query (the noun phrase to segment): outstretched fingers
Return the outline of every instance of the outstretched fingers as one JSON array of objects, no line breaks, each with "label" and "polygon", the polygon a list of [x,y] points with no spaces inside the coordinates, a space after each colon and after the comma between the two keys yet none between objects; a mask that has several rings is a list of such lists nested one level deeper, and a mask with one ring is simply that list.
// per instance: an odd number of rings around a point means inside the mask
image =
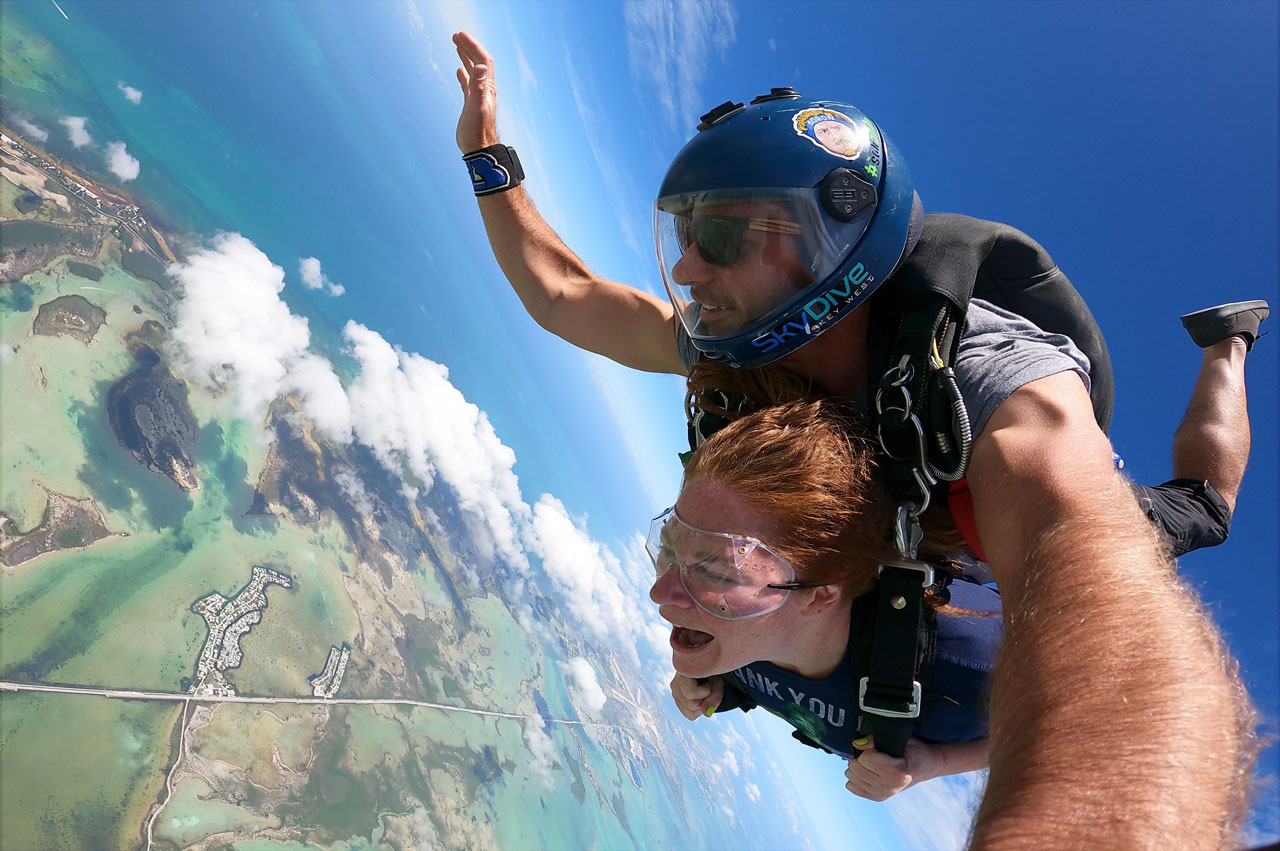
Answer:
[{"label": "outstretched fingers", "polygon": [[456,140],[461,151],[465,154],[497,143],[496,110],[497,93],[493,75],[493,59],[486,49],[469,33],[459,32],[452,36],[461,64],[455,73],[462,91],[464,102],[457,129]]},{"label": "outstretched fingers", "polygon": [[461,31],[454,34],[452,38],[459,56],[467,68],[476,64],[481,64],[491,67],[493,62],[493,57],[476,38],[466,31]]}]

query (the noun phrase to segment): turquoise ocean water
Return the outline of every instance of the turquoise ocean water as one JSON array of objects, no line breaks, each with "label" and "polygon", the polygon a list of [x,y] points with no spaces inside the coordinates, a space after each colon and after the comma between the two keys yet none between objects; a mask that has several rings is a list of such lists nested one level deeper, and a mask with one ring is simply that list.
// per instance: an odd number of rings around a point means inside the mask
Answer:
[{"label": "turquoise ocean water", "polygon": [[[64,115],[86,116],[95,143],[124,140],[142,173],[125,187],[151,203],[173,227],[207,238],[218,230],[236,230],[250,239],[287,273],[284,297],[296,313],[310,317],[313,342],[333,355],[341,347],[340,328],[350,318],[376,330],[394,344],[449,366],[451,382],[491,417],[501,438],[515,450],[525,493],[553,492],[571,506],[598,503],[603,492],[587,458],[616,454],[613,438],[571,413],[581,404],[581,390],[556,379],[574,353],[548,344],[545,333],[530,323],[488,254],[468,247],[484,246],[483,230],[452,140],[457,107],[436,86],[418,45],[407,37],[402,9],[393,4],[68,3],[66,21],[49,2],[6,4],[52,42],[89,83],[87,91],[53,89],[32,100],[5,99],[50,129],[49,150],[78,165],[103,173],[100,152],[72,150],[57,120]],[[347,288],[341,298],[303,292],[296,261],[307,256],[320,257],[325,275]],[[120,95],[118,81],[145,93],[137,107]],[[653,507],[638,501],[637,514]]]},{"label": "turquoise ocean water", "polygon": [[[569,352],[546,345],[546,335],[530,323],[487,254],[471,256],[468,246],[485,246],[482,228],[452,140],[456,109],[438,90],[424,91],[425,60],[404,36],[402,14],[391,4],[65,3],[68,20],[49,2],[5,4],[5,16],[49,40],[65,73],[44,77],[44,91],[6,90],[3,104],[49,129],[48,151],[110,184],[122,185],[170,228],[204,241],[220,230],[240,231],[286,271],[285,298],[295,313],[309,317],[314,346],[342,368],[340,328],[350,318],[376,330],[393,343],[449,366],[451,383],[490,417],[501,440],[514,449],[526,500],[549,491],[576,510],[599,503],[614,484],[586,459],[616,454],[615,438],[565,413],[580,404],[580,390],[555,379]],[[515,848],[561,836],[565,841],[649,847],[710,841],[723,815],[700,819],[708,804],[695,780],[673,781],[658,769],[641,773],[649,795],[632,787],[624,766],[580,733],[585,755],[606,789],[617,785],[620,803],[632,816],[623,835],[607,812],[580,808],[564,780],[540,808],[538,796],[515,789],[493,804],[503,806],[499,836]],[[103,168],[101,145],[122,140],[142,167],[137,181],[121,184]],[[321,258],[325,275],[347,288],[339,299],[302,290],[296,262],[307,255]],[[547,672],[544,699],[555,717],[573,717],[573,702],[559,676]],[[763,841],[782,842],[787,830],[764,811],[737,816]],[[93,147],[73,149],[58,121],[65,116],[85,116]],[[185,522],[216,522],[158,502],[156,525],[175,529]],[[569,735],[551,730],[564,762],[578,759]],[[129,465],[106,434],[98,434],[93,447]],[[141,104],[130,104],[118,91],[119,82],[144,92]],[[151,483],[145,470],[122,469],[114,473]],[[660,810],[677,799],[693,819]],[[621,532],[635,517],[614,511]],[[609,513],[601,510],[597,519],[608,534]],[[206,485],[217,485],[221,470],[206,476]],[[449,156],[423,157],[423,146]],[[566,648],[547,648],[557,658]]]}]

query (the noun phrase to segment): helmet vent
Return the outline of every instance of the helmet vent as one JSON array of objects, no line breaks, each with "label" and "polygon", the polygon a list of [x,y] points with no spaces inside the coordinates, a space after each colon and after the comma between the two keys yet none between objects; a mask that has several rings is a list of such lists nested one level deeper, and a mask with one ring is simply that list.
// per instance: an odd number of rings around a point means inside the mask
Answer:
[{"label": "helmet vent", "polygon": [[758,96],[751,101],[751,105],[774,100],[787,99],[796,99],[801,97],[801,94],[795,91],[793,87],[789,86],[783,87],[772,87],[770,93]]},{"label": "helmet vent", "polygon": [[699,118],[701,122],[696,129],[699,131],[704,131],[734,114],[744,109],[744,104],[740,102],[726,101]]}]

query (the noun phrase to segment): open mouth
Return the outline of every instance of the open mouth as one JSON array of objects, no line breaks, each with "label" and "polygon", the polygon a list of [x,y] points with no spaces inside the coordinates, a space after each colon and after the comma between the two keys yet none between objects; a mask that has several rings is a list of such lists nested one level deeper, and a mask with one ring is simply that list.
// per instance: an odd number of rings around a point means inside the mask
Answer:
[{"label": "open mouth", "polygon": [[715,640],[711,634],[693,629],[676,626],[672,630],[670,642],[674,650],[687,652],[699,650],[705,647]]}]

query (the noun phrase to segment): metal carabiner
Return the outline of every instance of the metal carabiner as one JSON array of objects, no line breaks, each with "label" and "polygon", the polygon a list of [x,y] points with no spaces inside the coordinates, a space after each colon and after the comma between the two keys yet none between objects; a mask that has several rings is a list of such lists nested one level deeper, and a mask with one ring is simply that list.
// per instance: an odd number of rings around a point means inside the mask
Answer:
[{"label": "metal carabiner", "polygon": [[895,523],[895,543],[901,557],[905,559],[915,559],[919,545],[923,537],[923,531],[918,520],[919,512],[912,503],[904,503],[897,506],[897,515]]}]

